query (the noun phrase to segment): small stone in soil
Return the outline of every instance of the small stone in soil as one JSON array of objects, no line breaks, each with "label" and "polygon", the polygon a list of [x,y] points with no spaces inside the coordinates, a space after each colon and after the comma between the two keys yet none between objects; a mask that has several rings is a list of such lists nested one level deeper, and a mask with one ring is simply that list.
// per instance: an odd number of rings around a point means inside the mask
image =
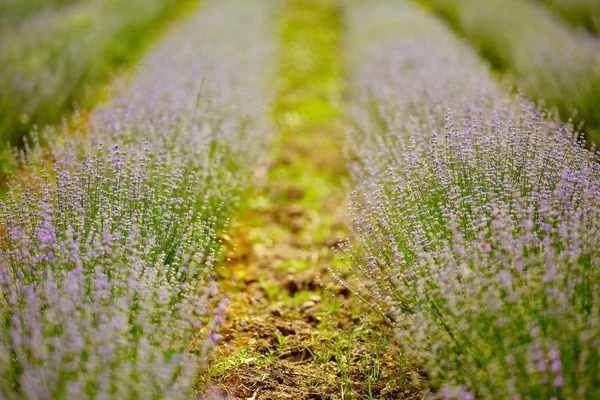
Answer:
[{"label": "small stone in soil", "polygon": [[305,309],[308,309],[312,307],[316,306],[316,304],[315,302],[311,300],[312,301],[308,301],[304,303],[303,303],[302,307]]}]

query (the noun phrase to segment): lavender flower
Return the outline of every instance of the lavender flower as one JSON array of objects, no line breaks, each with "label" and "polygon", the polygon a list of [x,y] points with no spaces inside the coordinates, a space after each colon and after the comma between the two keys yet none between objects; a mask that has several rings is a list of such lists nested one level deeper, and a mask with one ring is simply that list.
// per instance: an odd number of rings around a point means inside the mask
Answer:
[{"label": "lavender flower", "polygon": [[[187,398],[198,370],[215,345],[227,303],[213,279],[212,269],[220,256],[219,230],[226,229],[229,212],[236,207],[240,191],[247,187],[269,137],[264,121],[271,91],[264,85],[272,64],[273,36],[269,29],[269,2],[212,1],[158,46],[139,67],[139,77],[132,82],[115,83],[121,94],[82,120],[76,133],[69,127],[45,129],[33,141],[17,157],[25,173],[14,177],[8,200],[0,206],[0,398]],[[244,26],[244,35],[237,34],[237,28]]]},{"label": "lavender flower", "polygon": [[349,210],[361,246],[344,245],[348,259],[357,274],[352,282],[342,282],[371,302],[375,309],[394,317],[404,356],[422,363],[432,384],[446,398],[596,398],[600,391],[598,346],[600,314],[600,165],[597,155],[585,149],[570,125],[561,125],[553,114],[544,112],[520,97],[510,97],[497,86],[483,64],[434,19],[406,2],[381,1],[350,4],[349,20],[355,65],[353,77],[353,124],[348,128],[351,149],[357,162],[351,164],[356,187]]},{"label": "lavender flower", "polygon": [[[511,0],[424,0],[433,10],[446,19],[485,57],[498,69],[507,73],[515,83],[531,97],[557,108],[564,119],[573,118],[585,124],[590,138],[600,145],[600,138],[597,134],[600,123],[597,107],[600,97],[600,39],[582,30],[571,29],[556,18],[543,6],[535,1]],[[588,6],[587,15],[589,19],[598,18],[599,5]],[[568,9],[576,2],[585,9],[580,0],[563,2]]]},{"label": "lavender flower", "polygon": [[152,176],[147,174],[149,159],[131,163],[124,153],[122,168],[114,168],[110,154],[101,152],[65,174],[58,164],[53,172],[56,182],[50,185],[48,176],[42,176],[26,189],[12,191],[8,201],[2,205],[2,251],[0,255],[0,280],[3,328],[0,337],[0,369],[2,373],[0,392],[7,397],[44,398],[118,397],[123,398],[146,398],[158,395],[168,398],[184,398],[201,360],[210,350],[210,346],[190,349],[192,338],[201,341],[202,330],[215,330],[211,315],[221,315],[218,306],[221,300],[214,292],[209,260],[214,259],[215,232],[210,222],[199,219],[193,194],[194,178],[181,172],[167,173],[164,168],[154,169]]},{"label": "lavender flower", "polygon": [[[66,164],[78,160],[81,155],[94,153],[100,143],[119,146],[114,152],[126,152],[136,157],[146,157],[149,153],[160,157],[170,169],[186,168],[198,177],[198,201],[203,203],[205,196],[211,199],[211,213],[221,204],[230,212],[238,200],[239,193],[250,180],[255,167],[261,161],[270,137],[266,119],[273,89],[266,84],[274,66],[274,33],[270,29],[270,1],[262,0],[252,5],[231,1],[213,1],[206,4],[180,28],[168,36],[148,55],[138,68],[137,76],[133,81],[124,79],[114,83],[117,95],[107,103],[85,117],[81,130],[73,133],[67,128],[46,128],[40,134],[42,141],[35,135],[21,164],[25,166],[39,159],[59,160]],[[245,27],[246,35],[237,35],[235,27]],[[39,141],[45,142],[49,146],[40,146]],[[121,162],[115,156],[115,166]]]}]

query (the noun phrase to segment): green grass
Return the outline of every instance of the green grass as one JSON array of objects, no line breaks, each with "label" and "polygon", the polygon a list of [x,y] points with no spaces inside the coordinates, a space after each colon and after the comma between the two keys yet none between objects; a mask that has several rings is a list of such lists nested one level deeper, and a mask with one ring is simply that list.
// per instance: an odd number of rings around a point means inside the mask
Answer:
[{"label": "green grass", "polygon": [[302,189],[301,199],[287,198],[287,189],[281,189],[274,199],[290,205],[300,206],[318,212],[322,209],[324,200],[340,193],[340,182],[346,174],[344,161],[340,149],[341,133],[336,125],[341,115],[341,107],[344,88],[344,72],[343,59],[340,55],[341,39],[343,30],[340,5],[336,0],[289,0],[283,12],[281,27],[282,34],[277,81],[278,94],[273,109],[272,114],[282,133],[274,145],[278,160],[277,167],[270,171],[271,181]]},{"label": "green grass", "polygon": [[575,27],[583,28],[595,34],[600,34],[600,1],[596,0],[535,0],[541,3],[545,4],[548,8],[552,10],[566,22]]},{"label": "green grass", "polygon": [[117,66],[134,63],[154,36],[169,18],[198,2],[194,0],[105,0],[83,2],[66,8],[63,12],[51,13],[39,21],[27,22],[4,33],[0,47],[0,142],[18,144],[34,125],[43,126],[57,122],[65,113],[72,109],[75,102],[84,107],[94,105],[96,88],[108,79]]},{"label": "green grass", "polygon": [[280,70],[277,81],[279,95],[273,113],[277,121],[282,125],[297,129],[301,126],[310,127],[321,124],[330,124],[336,120],[339,115],[339,106],[342,83],[342,65],[338,52],[332,50],[338,46],[341,23],[338,7],[333,1],[303,0],[291,0],[286,8],[283,23],[281,45],[284,49],[279,60]]},{"label": "green grass", "polygon": [[590,140],[600,144],[600,113],[597,108],[600,103],[600,45],[598,41],[568,27],[542,6],[526,0],[418,0],[445,19],[457,32],[465,37],[494,68],[505,73],[512,83],[530,97],[548,107],[557,108],[564,121],[572,117],[575,124],[585,120],[584,128]]}]

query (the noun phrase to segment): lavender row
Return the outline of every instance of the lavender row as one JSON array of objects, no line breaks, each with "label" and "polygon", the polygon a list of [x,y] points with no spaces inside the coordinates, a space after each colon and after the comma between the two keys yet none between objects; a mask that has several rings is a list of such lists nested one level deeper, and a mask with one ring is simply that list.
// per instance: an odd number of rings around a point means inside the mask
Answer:
[{"label": "lavender row", "polygon": [[569,2],[565,2],[558,0],[534,0],[545,5],[570,25],[576,28],[582,28],[596,34],[600,34],[600,3],[594,0],[581,0]]},{"label": "lavender row", "polygon": [[35,16],[45,12],[52,11],[65,7],[80,0],[4,0],[0,5],[0,31],[9,29]]},{"label": "lavender row", "polygon": [[[420,0],[442,17],[472,44],[495,68],[505,73],[529,96],[557,109],[565,120],[571,118],[584,124],[589,139],[597,143],[600,124],[596,106],[600,100],[600,42],[597,37],[582,30],[572,29],[561,21],[542,5],[533,0]],[[578,1],[565,2],[565,8],[577,7]],[[589,17],[592,18],[593,10],[588,8]]]},{"label": "lavender row", "polygon": [[349,135],[353,176],[357,188],[349,209],[358,240],[357,246],[346,245],[345,256],[354,272],[354,279],[345,283],[391,320],[403,347],[398,353],[422,364],[434,391],[446,398],[596,398],[600,392],[599,368],[600,320],[600,168],[598,156],[585,149],[569,125],[561,125],[554,114],[542,111],[520,96],[509,96],[496,83],[483,63],[435,19],[408,1],[347,2],[353,70]]},{"label": "lavender row", "polygon": [[[229,166],[229,173],[217,187],[212,188],[216,197],[230,197],[232,188],[237,187],[247,178],[251,167],[237,171],[240,166],[257,165],[268,137],[264,117],[267,113],[272,91],[267,81],[272,70],[274,45],[270,24],[270,0],[263,0],[254,7],[243,1],[238,8],[229,2],[219,5],[210,2],[183,28],[171,33],[138,67],[133,82],[125,79],[115,83],[113,91],[117,93],[107,104],[102,105],[90,115],[83,116],[86,120],[84,129],[72,133],[68,127],[50,128],[43,132],[41,140],[36,135],[25,153],[15,154],[22,166],[36,160],[57,160],[68,164],[83,154],[92,154],[100,142],[118,144],[134,156],[141,156],[149,151],[163,158],[170,168],[188,168],[208,183],[224,164]],[[237,29],[243,28],[245,35],[239,35]]]},{"label": "lavender row", "polygon": [[119,95],[90,114],[83,130],[72,133],[70,127],[47,129],[23,153],[15,155],[26,171],[15,179],[8,200],[0,205],[0,398],[134,399],[145,398],[188,398],[199,369],[214,347],[226,302],[213,281],[213,269],[219,257],[218,231],[227,226],[227,215],[238,203],[238,193],[248,185],[269,136],[263,119],[271,95],[266,79],[274,62],[269,2],[210,1],[181,28],[170,33],[139,67],[136,79],[116,84]]},{"label": "lavender row", "polygon": [[[106,82],[117,67],[137,61],[151,33],[184,6],[184,0],[89,0],[85,1],[61,0],[63,6],[59,8],[56,0],[49,0],[45,11],[38,8],[39,13],[20,24],[0,28],[0,84],[3,89],[0,93],[0,141],[19,145],[35,124],[44,125],[58,122],[65,113],[72,111],[75,102],[95,104],[96,91],[92,89]],[[8,5],[8,14],[1,14],[0,19],[9,18],[12,6]],[[25,11],[30,0],[18,1]],[[36,4],[29,4],[34,10]]]}]

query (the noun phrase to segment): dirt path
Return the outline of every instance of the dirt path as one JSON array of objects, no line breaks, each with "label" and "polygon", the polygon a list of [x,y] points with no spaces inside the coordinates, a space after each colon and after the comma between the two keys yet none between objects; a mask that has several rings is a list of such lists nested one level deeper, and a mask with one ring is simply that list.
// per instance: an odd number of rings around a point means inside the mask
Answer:
[{"label": "dirt path", "polygon": [[339,5],[333,0],[289,0],[283,9],[278,81],[278,96],[273,114],[280,132],[263,190],[251,194],[246,214],[233,224],[231,261],[228,269],[222,272],[224,284],[232,297],[229,316],[218,353],[210,367],[210,377],[199,382],[198,389],[209,387],[209,392],[236,398],[252,400],[282,399],[421,398],[408,383],[411,369],[400,365],[389,350],[391,329],[379,321],[368,323],[359,318],[367,312],[346,289],[333,284],[328,269],[338,267],[331,248],[349,235],[345,213],[345,162],[342,155],[343,133],[339,120],[343,94],[342,23]]}]

